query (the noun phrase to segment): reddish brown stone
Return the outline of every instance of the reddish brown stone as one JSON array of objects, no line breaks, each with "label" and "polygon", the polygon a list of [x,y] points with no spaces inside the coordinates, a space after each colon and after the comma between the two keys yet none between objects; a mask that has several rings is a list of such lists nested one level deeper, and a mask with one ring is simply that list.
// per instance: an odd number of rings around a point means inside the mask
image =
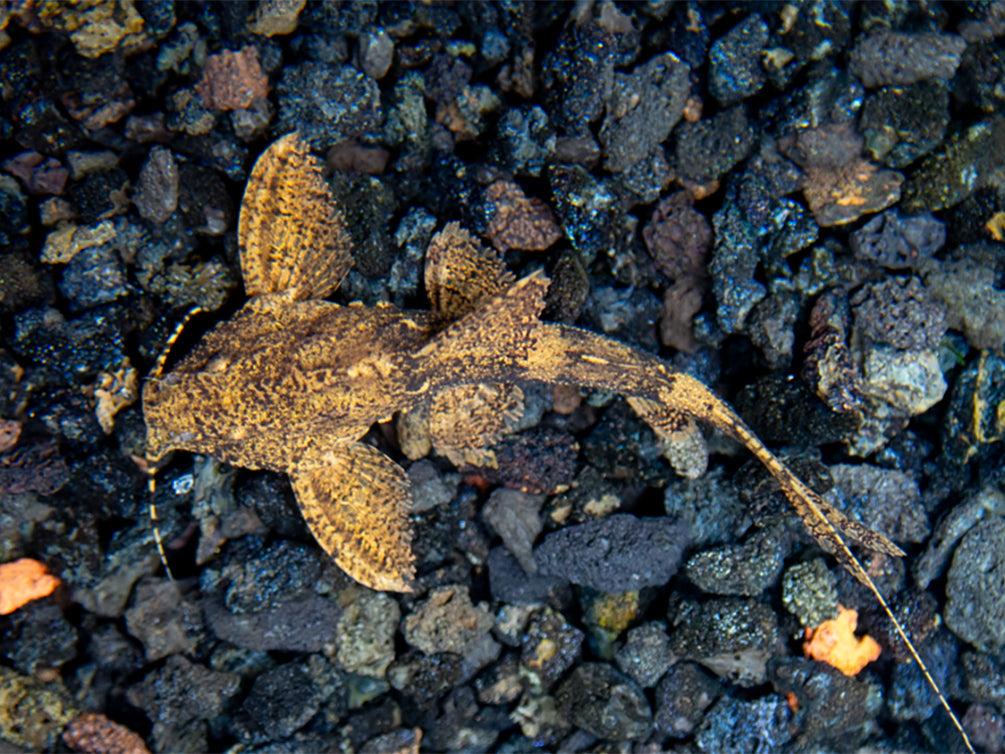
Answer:
[{"label": "reddish brown stone", "polygon": [[534,197],[527,197],[518,185],[509,181],[497,181],[488,187],[485,195],[490,208],[490,219],[486,235],[497,249],[503,252],[513,249],[532,251],[546,250],[561,237],[561,230],[550,208],[542,201]]},{"label": "reddish brown stone", "polygon": [[707,256],[712,240],[711,228],[705,216],[693,208],[693,200],[687,191],[681,191],[663,199],[656,207],[649,223],[643,230],[643,237],[647,247],[660,271],[672,280],[685,277],[702,277],[706,275]]},{"label": "reddish brown stone", "polygon": [[207,57],[202,78],[195,88],[198,95],[207,108],[224,111],[248,108],[255,98],[267,98],[269,90],[267,77],[262,70],[257,49],[252,46],[247,46],[239,51],[226,51]]},{"label": "reddish brown stone", "polygon": [[63,193],[68,177],[68,170],[56,159],[51,157],[47,158],[38,152],[28,151],[19,154],[3,163],[3,169],[21,180],[27,192],[34,195],[59,195]]}]

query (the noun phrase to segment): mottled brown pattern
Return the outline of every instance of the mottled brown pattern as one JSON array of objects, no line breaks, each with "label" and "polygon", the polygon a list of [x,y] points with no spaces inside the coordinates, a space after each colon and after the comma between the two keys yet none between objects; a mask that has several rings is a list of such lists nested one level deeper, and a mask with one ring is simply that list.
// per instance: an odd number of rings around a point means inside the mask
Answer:
[{"label": "mottled brown pattern", "polygon": [[[171,374],[149,378],[143,394],[148,456],[154,461],[175,448],[202,453],[248,468],[266,468],[289,473],[303,514],[317,540],[353,578],[375,589],[409,591],[414,572],[409,521],[411,499],[404,471],[379,451],[358,441],[374,423],[387,420],[397,411],[429,411],[433,397],[465,386],[533,381],[601,388],[625,394],[661,436],[688,433],[694,420],[704,421],[745,445],[773,475],[814,537],[872,591],[962,733],[955,716],[886,601],[847,544],[850,538],[877,552],[904,555],[896,545],[827,505],[764,446],[733,410],[696,379],[678,372],[655,356],[599,334],[539,319],[549,281],[540,271],[514,282],[498,258],[454,224],[448,226],[431,242],[426,279],[434,312],[403,312],[391,306],[338,305],[317,300],[335,287],[349,266],[348,238],[316,160],[294,133],[273,143],[256,164],[246,189],[239,230],[241,261],[249,301],[232,319],[217,326]],[[462,402],[453,408],[457,422],[470,415]]]},{"label": "mottled brown pattern", "polygon": [[796,478],[708,388],[649,353],[585,330],[539,320],[549,280],[539,271],[516,282],[494,254],[453,223],[431,241],[427,280],[435,312],[403,312],[391,306],[342,306],[314,299],[332,290],[350,259],[347,238],[315,159],[293,134],[275,142],[254,167],[241,212],[241,258],[250,300],[232,319],[217,326],[170,375],[147,382],[144,394],[149,456],[155,460],[173,448],[205,453],[232,464],[290,473],[300,506],[317,539],[348,573],[367,585],[383,589],[407,589],[412,573],[407,514],[411,499],[400,468],[377,451],[356,442],[374,423],[389,420],[396,411],[428,410],[431,434],[451,457],[463,458],[462,444],[469,441],[476,456],[513,426],[514,396],[500,385],[532,380],[613,390],[630,396],[639,414],[665,438],[689,431],[694,419],[707,422],[746,445],[769,468],[817,539],[867,584],[869,578],[843,542],[847,536],[883,553],[903,554],[894,544],[833,510]]}]

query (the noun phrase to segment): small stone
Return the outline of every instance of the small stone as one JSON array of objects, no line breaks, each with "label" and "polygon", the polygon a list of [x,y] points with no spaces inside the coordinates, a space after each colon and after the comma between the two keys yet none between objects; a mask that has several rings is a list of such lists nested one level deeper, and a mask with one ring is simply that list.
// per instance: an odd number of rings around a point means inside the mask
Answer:
[{"label": "small stone", "polygon": [[520,680],[518,657],[513,654],[506,654],[501,660],[479,676],[474,683],[479,702],[486,705],[507,705],[516,701],[523,692],[523,685]]},{"label": "small stone", "polygon": [[40,600],[23,606],[11,616],[11,627],[7,630],[4,653],[17,669],[29,675],[36,675],[50,669],[57,669],[77,656],[78,632],[64,617],[61,609],[49,600]]},{"label": "small stone", "polygon": [[767,676],[767,661],[771,658],[779,638],[777,618],[770,608],[753,600],[743,600],[736,598],[718,598],[702,603],[684,600],[670,617],[673,627],[670,637],[672,652],[683,658],[697,661],[718,675],[744,687],[751,687],[763,683]]},{"label": "small stone", "polygon": [[975,748],[982,751],[995,752],[1001,752],[1005,747],[1005,720],[1002,715],[989,705],[971,704],[962,718],[961,722]]},{"label": "small stone", "polygon": [[165,223],[178,207],[179,176],[177,164],[170,150],[161,146],[156,146],[151,149],[149,157],[142,170],[133,199],[138,211],[143,218],[154,223]]},{"label": "small stone", "polygon": [[922,555],[915,561],[914,570],[915,581],[920,589],[927,589],[933,580],[941,576],[961,538],[981,520],[994,516],[1005,516],[1005,494],[993,485],[987,485],[950,510],[939,522]]},{"label": "small stone", "polygon": [[625,644],[615,653],[615,659],[618,669],[629,676],[640,686],[647,689],[655,686],[659,680],[677,660],[670,648],[669,640],[663,623],[652,621],[630,629],[627,634]]},{"label": "small stone", "polygon": [[654,721],[659,732],[672,738],[683,738],[691,735],[697,725],[703,720],[705,711],[715,700],[721,691],[721,684],[717,679],[703,671],[698,664],[687,662],[679,662],[668,669],[657,686]]},{"label": "small stone", "polygon": [[814,388],[817,396],[835,412],[846,413],[863,406],[865,399],[862,390],[860,371],[849,348],[850,313],[846,297],[837,291],[829,291],[820,296],[812,310],[810,319],[811,337],[804,346],[805,359],[803,369],[803,379]]},{"label": "small stone", "polygon": [[784,699],[772,696],[748,702],[725,695],[712,707],[696,734],[695,743],[699,750],[706,752],[716,752],[726,750],[740,754],[758,754],[782,749],[792,738],[790,723],[792,712]]},{"label": "small stone", "polygon": [[116,234],[115,224],[109,220],[105,220],[91,227],[84,227],[73,225],[66,225],[56,229],[47,235],[41,255],[41,261],[50,264],[67,264],[81,251],[105,244],[112,240]]},{"label": "small stone", "polygon": [[948,82],[938,79],[919,83],[907,87],[887,87],[870,94],[863,105],[860,125],[867,150],[872,158],[894,168],[903,168],[936,148],[944,137],[950,121],[949,107],[950,93]]},{"label": "small stone", "polygon": [[374,737],[367,740],[359,750],[360,754],[383,754],[390,752],[412,753],[420,751],[420,746],[423,736],[422,728],[399,728]]},{"label": "small stone", "polygon": [[761,257],[762,245],[758,236],[759,230],[744,217],[738,206],[732,202],[727,202],[713,215],[714,243],[709,269],[712,279],[712,289],[717,302],[716,318],[719,325],[725,332],[744,332],[746,319],[752,310],[767,294],[767,288],[754,277]]},{"label": "small stone", "polygon": [[125,55],[143,50],[149,43],[144,27],[144,19],[137,11],[132,0],[100,0],[82,6],[72,2],[57,2],[40,9],[38,19],[44,27],[55,29],[68,34],[78,53],[86,58],[96,58],[116,50]]},{"label": "small stone", "polygon": [[92,172],[85,175],[82,180],[71,183],[67,188],[66,197],[76,208],[79,220],[82,224],[91,225],[103,220],[125,212],[129,204],[127,196],[129,184],[128,175],[120,168],[116,167],[111,169]]},{"label": "small stone", "polygon": [[389,70],[394,58],[394,42],[384,29],[378,29],[371,31],[367,31],[360,35],[358,40],[359,50],[358,59],[361,70],[369,76],[376,80],[382,79]]},{"label": "small stone", "polygon": [[583,663],[575,668],[569,678],[564,681],[558,689],[555,696],[559,710],[576,726],[599,738],[612,741],[640,741],[648,738],[652,728],[652,714],[645,696],[641,689],[632,681],[605,663]]},{"label": "small stone", "polygon": [[979,523],[967,533],[956,550],[948,573],[946,589],[947,601],[945,613],[946,623],[955,634],[983,651],[996,654],[1005,646],[1005,581],[1000,577],[1005,568],[1005,518],[994,516]]},{"label": "small stone", "polygon": [[635,68],[630,74],[615,73],[606,115],[599,133],[599,138],[605,154],[604,168],[614,173],[624,172],[659,150],[682,115],[689,92],[689,67],[672,53],[664,53]]},{"label": "small stone", "polygon": [[460,481],[460,475],[452,473],[441,474],[434,464],[430,461],[423,459],[412,464],[408,469],[408,474],[413,502],[412,513],[420,513],[448,503],[455,497]]},{"label": "small stone", "polygon": [[486,604],[475,607],[471,602],[467,587],[456,585],[437,588],[404,619],[403,630],[406,641],[430,656],[444,651],[464,655],[492,628],[493,620]]},{"label": "small stone", "polygon": [[867,464],[854,465],[837,464],[829,468],[834,484],[834,496],[839,500],[838,509],[895,542],[921,543],[928,539],[930,528],[921,500],[921,493],[915,480],[909,475],[897,470],[881,468]]},{"label": "small stone", "polygon": [[955,73],[967,43],[961,36],[930,32],[899,32],[886,29],[869,34],[856,43],[849,56],[849,69],[869,88],[892,85],[901,86],[932,78],[951,79]]},{"label": "small stone", "polygon": [[0,175],[0,239],[6,243],[11,243],[14,237],[25,235],[29,232],[27,196],[23,192],[17,181],[12,176]]},{"label": "small stone", "polygon": [[279,117],[278,131],[284,132],[296,129],[312,148],[319,149],[375,131],[379,127],[380,97],[376,81],[350,66],[329,66],[313,61],[306,61],[295,66],[285,68],[278,85]]},{"label": "small stone", "polygon": [[946,308],[934,299],[917,277],[905,278],[889,278],[881,282],[867,284],[849,298],[853,308],[855,326],[859,333],[876,341],[907,350],[934,349],[938,347],[946,330]]},{"label": "small stone", "polygon": [[286,738],[304,726],[319,711],[323,698],[322,692],[305,667],[299,662],[289,662],[267,671],[257,678],[242,706],[234,728],[238,736],[247,743],[262,743]]},{"label": "small stone", "polygon": [[486,235],[494,246],[503,253],[513,249],[529,251],[543,251],[553,245],[562,236],[561,231],[550,208],[537,197],[527,197],[518,185],[509,181],[496,181],[486,189],[488,224]]},{"label": "small stone", "polygon": [[37,152],[22,152],[14,157],[4,161],[2,165],[3,170],[19,178],[29,195],[61,195],[69,176],[68,170],[57,160],[51,157],[47,158]]},{"label": "small stone", "polygon": [[60,99],[69,114],[88,131],[97,132],[120,120],[135,108],[136,102],[126,74],[124,57],[115,55],[106,55],[93,60],[80,60],[65,69],[60,77],[63,90]]},{"label": "small stone", "polygon": [[131,730],[108,719],[105,715],[89,713],[76,718],[62,734],[62,741],[73,750],[89,754],[97,752],[113,752],[117,754],[150,754],[142,738]]},{"label": "small stone", "polygon": [[583,632],[568,623],[561,614],[547,607],[534,613],[520,636],[521,655],[520,659],[521,671],[528,679],[533,689],[539,693],[548,691],[582,655]]},{"label": "small stone", "polygon": [[71,204],[67,201],[58,197],[51,197],[39,203],[39,219],[42,225],[46,227],[51,227],[61,223],[65,223],[74,219],[76,214]]},{"label": "small stone", "polygon": [[642,229],[643,239],[659,270],[671,280],[678,280],[682,278],[701,278],[707,274],[708,253],[712,242],[712,229],[705,215],[693,208],[693,198],[687,191],[679,191],[661,200],[654,210],[649,223]]},{"label": "small stone", "polygon": [[583,611],[582,621],[587,628],[589,646],[593,655],[599,659],[613,660],[615,651],[615,642],[631,623],[637,620],[644,609],[644,603],[639,591],[633,590],[617,592],[600,592],[585,586],[579,592],[579,601]]},{"label": "small stone", "polygon": [[783,603],[788,611],[798,618],[801,625],[807,628],[815,628],[825,621],[835,619],[839,613],[836,580],[822,559],[816,558],[808,562],[795,564],[786,570],[783,581]]},{"label": "small stone", "polygon": [[871,396],[889,405],[891,411],[898,415],[913,416],[923,413],[940,401],[948,388],[940,368],[937,353],[931,349],[904,351],[874,343],[865,348],[863,359],[864,390]]},{"label": "small stone", "polygon": [[522,698],[513,713],[513,718],[517,723],[527,743],[534,748],[541,746],[557,746],[559,742],[566,742],[573,726],[557,707],[556,699],[552,696],[528,692]]},{"label": "small stone", "polygon": [[788,538],[781,527],[770,527],[758,531],[741,546],[731,545],[701,552],[691,557],[686,564],[686,574],[693,583],[705,592],[721,595],[756,596],[776,582],[782,570],[784,558],[788,550]]},{"label": "small stone", "polygon": [[535,495],[507,489],[497,489],[490,496],[483,509],[485,520],[502,539],[507,548],[516,558],[526,573],[532,574],[537,570],[532,551],[534,542],[544,527],[540,515],[540,509],[545,499],[545,495]]},{"label": "small stone", "polygon": [[946,323],[949,328],[962,332],[972,347],[994,351],[1000,351],[1005,343],[1005,292],[994,285],[995,275],[993,257],[986,253],[986,246],[967,247],[950,260],[931,263],[924,273],[924,284],[934,298],[946,307]]},{"label": "small stone", "polygon": [[664,504],[667,515],[687,523],[689,532],[689,546],[697,548],[707,547],[729,541],[735,541],[735,531],[745,531],[750,525],[748,507],[740,497],[731,478],[727,477],[722,467],[718,465],[698,479],[678,478],[668,485],[664,497]]},{"label": "small stone", "polygon": [[736,106],[693,123],[685,122],[676,131],[674,151],[674,166],[678,174],[690,183],[702,187],[710,186],[750,154],[755,144],[755,136],[743,106]]},{"label": "small stone", "polygon": [[144,644],[148,663],[172,655],[191,652],[204,634],[201,611],[193,604],[183,599],[176,584],[166,580],[145,579],[137,586],[133,606],[125,612],[127,631]]},{"label": "small stone", "polygon": [[216,112],[203,105],[203,101],[195,92],[194,88],[184,88],[176,91],[167,101],[168,114],[166,120],[166,125],[169,130],[193,136],[204,136],[212,130],[216,121]]},{"label": "small stone", "polygon": [[709,87],[713,95],[725,108],[757,93],[768,80],[762,64],[762,55],[769,38],[769,28],[757,13],[749,16],[730,30],[712,45],[709,55],[710,67],[709,74],[710,80]]},{"label": "small stone", "polygon": [[623,222],[624,212],[611,185],[598,179],[578,164],[561,163],[547,166],[547,173],[553,196],[553,205],[567,237],[588,266],[598,256],[603,257],[620,246],[616,232]]},{"label": "small stone", "polygon": [[490,484],[501,484],[531,494],[550,494],[567,489],[572,480],[579,448],[573,436],[565,432],[538,428],[504,439],[495,448],[497,468],[482,467],[477,470]]},{"label": "small stone", "polygon": [[526,107],[510,107],[501,117],[497,126],[498,152],[492,155],[495,159],[518,175],[540,176],[546,162],[556,149],[556,136],[547,114],[540,106]]},{"label": "small stone", "polygon": [[10,668],[0,666],[0,736],[4,742],[23,749],[32,751],[55,750],[61,731],[80,714],[62,683],[46,685],[30,676],[23,675]]},{"label": "small stone", "polygon": [[875,729],[875,719],[884,707],[882,688],[866,674],[850,677],[824,663],[796,658],[782,658],[772,663],[773,684],[777,694],[786,695],[792,692],[799,701],[801,730],[796,740],[802,746],[821,744],[825,747],[846,746],[859,746]]},{"label": "small stone", "polygon": [[226,585],[225,600],[227,608],[236,614],[256,612],[281,606],[285,603],[303,599],[316,593],[315,587],[322,579],[322,556],[316,548],[283,540],[271,544],[245,558],[239,563],[227,564],[217,578]]},{"label": "small stone", "polygon": [[340,665],[350,672],[384,679],[387,668],[395,657],[394,639],[400,617],[400,609],[396,601],[386,594],[364,589],[358,589],[352,602],[343,606],[343,613],[338,622],[337,635],[337,659]]},{"label": "small stone", "polygon": [[912,172],[904,188],[902,207],[906,212],[915,213],[923,211],[933,212],[951,207],[965,200],[984,187],[993,185],[1005,161],[1005,117],[998,115],[986,119],[970,127],[952,134],[943,145],[924,157]]},{"label": "small stone", "polygon": [[784,152],[805,170],[806,177],[803,189],[804,196],[818,224],[825,227],[849,223],[864,215],[884,209],[900,200],[903,175],[895,171],[880,169],[861,158],[864,140],[846,124],[803,129],[796,138],[790,139],[781,145]]},{"label": "small stone", "polygon": [[184,750],[186,744],[208,750],[204,726],[198,723],[213,718],[221,714],[241,689],[241,677],[235,673],[213,671],[177,655],[172,655],[161,667],[148,673],[142,681],[131,686],[125,694],[129,703],[145,711],[150,720],[154,722],[152,733],[156,751]]},{"label": "small stone", "polygon": [[248,31],[254,34],[269,37],[289,34],[296,30],[300,13],[306,4],[306,0],[274,0],[258,4],[254,19],[248,25]]},{"label": "small stone", "polygon": [[408,701],[426,708],[438,698],[456,686],[461,679],[465,677],[462,658],[452,653],[447,653],[431,657],[419,651],[414,651],[396,659],[388,669],[387,679],[391,686],[401,692]]},{"label": "small stone", "polygon": [[249,45],[238,51],[225,50],[218,54],[208,56],[203,67],[202,78],[194,89],[205,106],[211,110],[226,111],[250,108],[254,100],[267,98],[269,94],[268,78],[262,70],[257,48]]},{"label": "small stone", "polygon": [[942,248],[946,238],[945,224],[929,213],[906,217],[896,210],[888,210],[874,218],[850,235],[850,245],[856,256],[873,261],[889,269],[895,269],[916,266]]},{"label": "small stone", "polygon": [[779,291],[759,303],[752,311],[750,319],[750,339],[763,353],[765,361],[774,369],[778,369],[791,363],[795,338],[794,330],[800,311],[802,301],[799,295],[789,291]]},{"label": "small stone", "polygon": [[230,121],[236,137],[246,144],[263,138],[266,134],[274,115],[274,109],[270,99],[255,99],[247,108],[239,109],[230,111]]},{"label": "small stone", "polygon": [[341,610],[335,602],[321,594],[279,603],[275,607],[248,613],[236,613],[229,611],[219,596],[207,599],[204,609],[207,624],[217,638],[252,651],[319,652],[328,648],[335,643]]},{"label": "small stone", "polygon": [[549,534],[534,551],[534,557],[542,574],[564,577],[572,582],[608,592],[637,590],[645,586],[662,586],[673,576],[679,564],[687,538],[687,526],[667,517],[640,519],[628,514],[615,514],[602,519],[568,527]]},{"label": "small stone", "polygon": [[543,58],[541,75],[548,100],[545,108],[554,120],[556,126],[576,136],[590,133],[590,124],[602,117],[606,100],[613,87],[616,46],[612,35],[595,24],[568,26],[560,35],[552,51]]},{"label": "small stone", "polygon": [[124,266],[116,250],[110,245],[101,245],[88,248],[74,255],[63,271],[63,275],[59,285],[60,290],[68,300],[71,311],[77,312],[111,302],[128,295],[130,291]]}]

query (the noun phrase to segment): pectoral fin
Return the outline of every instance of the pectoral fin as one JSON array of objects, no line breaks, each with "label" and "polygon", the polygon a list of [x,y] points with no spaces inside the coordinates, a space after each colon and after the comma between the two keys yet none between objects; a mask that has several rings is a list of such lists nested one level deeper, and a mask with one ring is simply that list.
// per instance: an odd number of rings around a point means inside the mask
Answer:
[{"label": "pectoral fin", "polygon": [[375,590],[409,592],[414,578],[414,557],[411,550],[412,531],[409,516],[412,506],[408,479],[403,469],[375,448],[360,442],[339,443],[332,452],[325,454],[324,464],[295,469],[290,475],[298,503],[305,520],[318,542],[345,572],[358,582]]},{"label": "pectoral fin", "polygon": [[240,260],[246,292],[250,295],[290,290],[296,300],[325,297],[336,288],[352,266],[351,241],[328,185],[322,177],[320,162],[295,132],[281,138],[268,147],[255,164],[246,187],[241,209],[238,232]]}]

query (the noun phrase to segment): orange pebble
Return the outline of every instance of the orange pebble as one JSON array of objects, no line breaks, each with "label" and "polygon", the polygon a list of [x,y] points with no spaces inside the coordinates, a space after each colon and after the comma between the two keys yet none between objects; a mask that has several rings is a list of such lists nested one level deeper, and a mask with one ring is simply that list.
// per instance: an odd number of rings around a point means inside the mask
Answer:
[{"label": "orange pebble", "polygon": [[5,615],[13,612],[28,602],[47,596],[60,584],[60,579],[48,573],[45,565],[30,558],[23,558],[16,561],[0,565],[0,615]]},{"label": "orange pebble", "polygon": [[826,662],[848,676],[856,675],[870,662],[879,658],[881,651],[880,645],[869,636],[855,637],[855,631],[857,624],[857,611],[839,605],[839,615],[835,619],[823,622],[814,630],[806,629],[807,639],[803,645],[805,656],[820,661]]}]

